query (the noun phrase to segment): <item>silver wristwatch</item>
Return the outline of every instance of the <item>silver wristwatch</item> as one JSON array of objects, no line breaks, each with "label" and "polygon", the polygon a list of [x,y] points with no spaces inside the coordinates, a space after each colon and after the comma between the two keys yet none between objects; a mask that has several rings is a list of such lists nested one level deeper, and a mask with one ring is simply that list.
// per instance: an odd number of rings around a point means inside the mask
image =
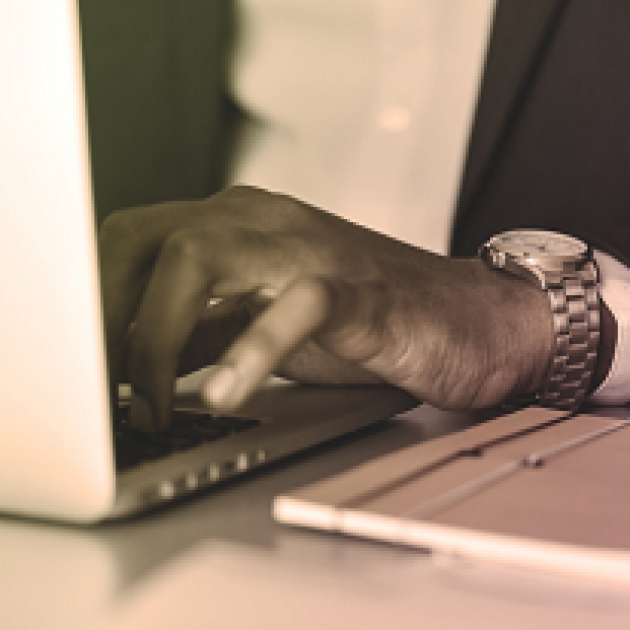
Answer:
[{"label": "silver wristwatch", "polygon": [[573,237],[550,231],[526,229],[507,231],[494,236],[480,248],[479,255],[489,266],[524,278],[534,283],[547,293],[552,311],[555,333],[555,346],[554,355],[547,372],[542,390],[536,395],[541,406],[573,410],[580,406],[587,394],[596,363],[600,332],[600,307],[597,286],[598,277],[597,268],[590,249],[585,243]]}]

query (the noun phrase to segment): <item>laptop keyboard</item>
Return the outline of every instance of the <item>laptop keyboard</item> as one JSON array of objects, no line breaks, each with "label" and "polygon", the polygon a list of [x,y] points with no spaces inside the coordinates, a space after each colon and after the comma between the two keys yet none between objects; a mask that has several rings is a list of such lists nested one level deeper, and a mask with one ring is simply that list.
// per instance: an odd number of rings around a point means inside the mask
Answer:
[{"label": "laptop keyboard", "polygon": [[146,462],[154,460],[179,452],[191,449],[200,445],[222,439],[234,433],[249,430],[260,425],[260,420],[248,417],[228,416],[200,413],[173,411],[171,425],[167,430],[154,434],[149,434],[136,430],[128,424],[129,407],[120,407],[117,412],[114,427],[115,460],[117,470],[122,471]]}]

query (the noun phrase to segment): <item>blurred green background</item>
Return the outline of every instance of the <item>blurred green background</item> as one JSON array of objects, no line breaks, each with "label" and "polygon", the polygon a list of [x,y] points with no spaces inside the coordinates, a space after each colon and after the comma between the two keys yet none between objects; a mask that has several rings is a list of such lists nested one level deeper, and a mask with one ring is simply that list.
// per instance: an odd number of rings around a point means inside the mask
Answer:
[{"label": "blurred green background", "polygon": [[97,218],[99,224],[112,210],[168,200],[202,198],[222,187],[229,164],[229,152],[238,123],[239,113],[227,94],[227,69],[234,28],[233,4],[226,0],[79,0],[87,99],[88,121]]}]

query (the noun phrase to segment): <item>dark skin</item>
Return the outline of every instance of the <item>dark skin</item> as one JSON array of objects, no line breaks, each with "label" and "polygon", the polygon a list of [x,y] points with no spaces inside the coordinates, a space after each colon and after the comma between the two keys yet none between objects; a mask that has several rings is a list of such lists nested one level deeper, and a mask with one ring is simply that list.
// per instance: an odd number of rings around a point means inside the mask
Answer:
[{"label": "dark skin", "polygon": [[[309,383],[390,383],[442,408],[482,408],[540,389],[553,349],[554,337],[548,300],[542,291],[523,280],[489,269],[477,258],[449,259],[396,241],[291,198],[252,188],[234,187],[203,201],[165,204],[122,211],[111,216],[100,229],[100,249],[105,318],[112,383],[128,379],[134,390],[131,409],[131,424],[148,431],[167,428],[176,374],[217,363],[202,392],[206,402],[218,411],[232,411],[242,404],[269,374],[277,373]],[[218,305],[208,309],[208,300],[222,298]]]}]

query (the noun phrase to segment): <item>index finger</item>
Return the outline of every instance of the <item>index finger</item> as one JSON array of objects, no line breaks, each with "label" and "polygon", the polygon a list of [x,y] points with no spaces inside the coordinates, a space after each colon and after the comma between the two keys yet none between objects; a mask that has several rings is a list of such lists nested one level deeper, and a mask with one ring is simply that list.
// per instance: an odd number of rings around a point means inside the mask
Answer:
[{"label": "index finger", "polygon": [[333,299],[328,279],[314,276],[300,278],[284,289],[270,306],[258,316],[242,335],[237,338],[211,373],[203,388],[202,395],[206,403],[213,408],[222,411],[231,411],[239,407],[275,369],[286,356],[315,334],[327,321],[331,315]]}]

